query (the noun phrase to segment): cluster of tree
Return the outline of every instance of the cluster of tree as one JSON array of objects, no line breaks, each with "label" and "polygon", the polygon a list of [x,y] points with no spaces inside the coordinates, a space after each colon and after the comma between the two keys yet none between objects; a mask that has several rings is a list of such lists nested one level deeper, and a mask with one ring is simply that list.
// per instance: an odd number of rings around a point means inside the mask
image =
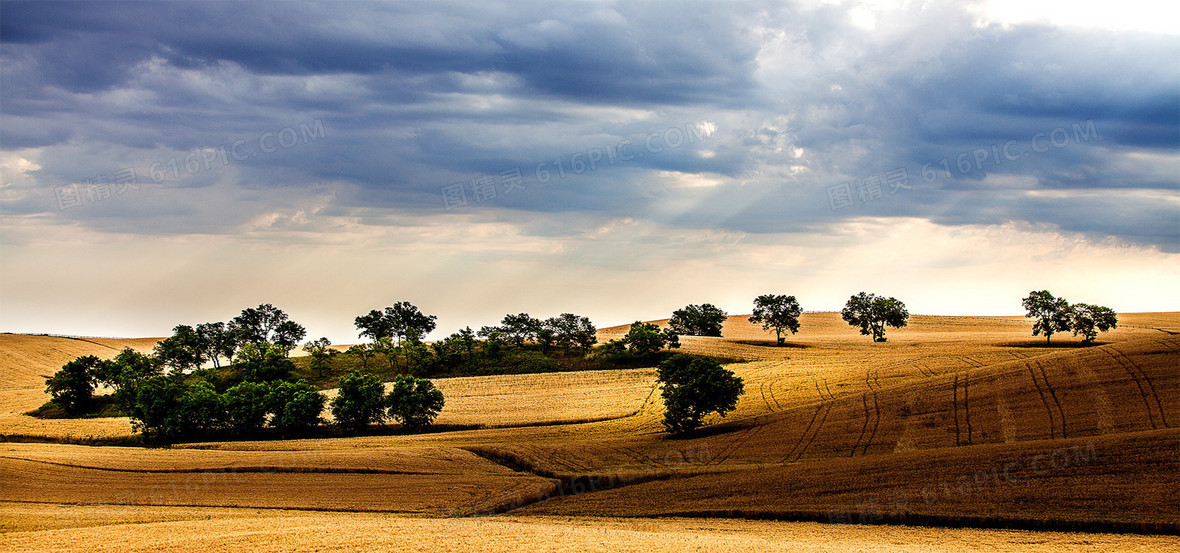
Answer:
[{"label": "cluster of tree", "polygon": [[1051,340],[1051,336],[1056,333],[1072,331],[1075,336],[1081,335],[1083,343],[1092,343],[1099,332],[1104,332],[1117,327],[1117,313],[1108,307],[1082,303],[1071,304],[1064,298],[1055,297],[1048,290],[1032,291],[1021,303],[1027,312],[1026,317],[1034,319],[1032,336],[1044,335],[1048,344]]},{"label": "cluster of tree", "polygon": [[[484,326],[478,332],[466,327],[429,345],[423,343],[421,338],[435,328],[435,316],[422,314],[418,308],[406,302],[399,302],[381,311],[375,310],[354,319],[361,338],[370,338],[372,342],[351,347],[345,353],[360,360],[362,367],[367,367],[369,360],[383,356],[391,369],[396,370],[399,362],[404,363],[406,371],[416,374],[483,374],[508,366],[518,366],[519,372],[534,372],[559,369],[551,355],[585,355],[597,341],[595,327],[587,317],[566,313],[542,320],[525,313],[504,315],[500,325]],[[330,343],[306,345],[313,358],[313,368],[331,363],[331,353],[324,350]]]},{"label": "cluster of tree", "polygon": [[255,308],[246,308],[228,323],[216,322],[199,324],[195,326],[179,325],[173,329],[173,335],[156,344],[155,354],[169,368],[179,371],[197,370],[209,361],[216,367],[220,367],[222,358],[231,362],[239,349],[248,344],[269,344],[284,351],[284,356],[305,337],[306,332],[303,326],[290,320],[286,313],[270,304],[262,304]]},{"label": "cluster of tree", "polygon": [[721,337],[722,329],[727,317],[727,313],[709,303],[699,305],[691,304],[674,311],[667,326],[679,335]]},{"label": "cluster of tree", "polygon": [[613,360],[642,360],[651,359],[658,353],[666,349],[670,350],[680,347],[679,336],[677,332],[670,327],[662,329],[656,324],[637,321],[631,324],[627,333],[622,338],[609,340],[594,354],[598,356]]},{"label": "cluster of tree", "polygon": [[[95,390],[100,386],[111,387],[113,401],[132,421],[133,428],[148,439],[167,441],[224,434],[253,435],[268,427],[285,435],[302,432],[323,423],[321,416],[328,400],[313,384],[293,377],[295,366],[288,356],[292,348],[305,336],[305,329],[269,303],[244,310],[228,323],[206,323],[193,327],[186,325],[175,326],[173,335],[158,343],[149,356],[127,348],[110,361],[87,355],[70,361],[45,381],[53,402],[69,415],[86,414],[95,404]],[[397,381],[388,401],[390,415],[408,427],[419,427],[430,423],[442,407],[441,394],[427,381]],[[390,312],[397,324],[390,325],[392,336],[415,341],[433,326],[433,317],[405,317],[407,303]],[[305,344],[316,371],[325,373],[337,352],[325,337]],[[355,430],[357,417],[348,403],[337,398],[331,405],[341,427]],[[214,369],[202,369],[206,362],[213,362]],[[222,368],[222,357],[230,363]],[[397,387],[411,385],[409,391]]]},{"label": "cluster of tree", "polygon": [[112,396],[122,412],[131,418],[133,427],[147,438],[167,441],[226,432],[241,435],[254,434],[267,425],[284,433],[299,432],[318,423],[327,398],[305,381],[288,381],[294,364],[283,354],[284,348],[268,345],[249,344],[238,352],[241,377],[233,380],[207,378],[205,373],[190,374],[177,370],[165,372],[166,362],[157,354],[147,355],[126,348],[113,359],[103,360],[93,356],[82,356],[67,363],[56,373],[47,379],[47,390],[54,403],[70,414],[84,413],[92,406],[97,385],[113,389]]},{"label": "cluster of tree", "polygon": [[353,371],[340,381],[339,393],[331,402],[331,410],[338,425],[353,431],[362,431],[371,424],[384,422],[388,417],[411,429],[419,429],[432,423],[444,406],[445,400],[441,391],[436,388],[430,380],[401,375],[395,378],[389,393],[385,394],[385,386],[375,375]]}]

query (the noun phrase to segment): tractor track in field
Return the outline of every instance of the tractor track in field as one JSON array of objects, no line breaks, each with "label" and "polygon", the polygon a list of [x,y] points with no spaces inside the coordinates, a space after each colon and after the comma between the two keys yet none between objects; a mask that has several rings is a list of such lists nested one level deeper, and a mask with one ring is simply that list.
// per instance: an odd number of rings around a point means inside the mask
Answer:
[{"label": "tractor track in field", "polygon": [[962,445],[959,410],[958,390],[959,374],[955,372],[952,384],[952,403],[955,428],[956,441],[955,445],[958,446]]},{"label": "tractor track in field", "polygon": [[[866,372],[866,385],[870,391],[861,398],[865,400],[866,422],[865,428],[867,429],[870,414],[867,403],[867,394],[871,394],[873,406],[872,415],[872,428],[867,435],[867,439],[864,443],[862,451],[862,455],[867,455],[868,448],[870,447],[877,434],[881,419],[879,400],[879,393],[882,387],[879,381],[880,368],[878,367]],[[853,454],[855,454],[855,445],[853,449]]]},{"label": "tractor track in field", "polygon": [[1033,360],[1032,362],[1040,372],[1043,381],[1051,397],[1059,415],[1061,435],[1062,439],[1067,437],[1066,425],[1067,419],[1064,412],[1063,407],[1056,393],[1055,389],[1049,381],[1047,377],[1047,373],[1044,367],[1040,362]]},{"label": "tractor track in field", "polygon": [[722,450],[722,453],[707,462],[706,465],[720,465],[726,461],[742,446],[750,442],[753,437],[764,429],[766,425],[757,423],[758,415],[745,420],[751,421],[754,424],[750,428],[739,431],[732,441]]},{"label": "tractor track in field", "polygon": [[771,405],[771,401],[767,397],[766,391],[767,385],[765,382],[759,383],[759,390],[763,401],[769,411],[774,412],[777,410]]},{"label": "tractor track in field", "polygon": [[1122,357],[1126,362],[1130,366],[1137,370],[1147,385],[1156,404],[1159,411],[1160,421],[1164,428],[1171,428],[1166,419],[1165,411],[1159,396],[1152,380],[1138,364],[1123,352],[1115,347],[1111,347],[1112,351]]},{"label": "tractor track in field", "polygon": [[1050,434],[1050,439],[1054,438],[1056,428],[1053,410],[1049,405],[1049,401],[1039,381],[1037,380],[1036,371],[1033,366],[1032,361],[1029,361],[1024,364],[1028,369],[1033,382],[1045,408],[1049,418]]},{"label": "tractor track in field", "polygon": [[[955,374],[952,383],[952,397],[955,422],[956,445],[973,445],[973,429],[970,417],[969,390],[969,369]],[[967,435],[965,443],[962,437],[962,430],[965,426]],[[962,414],[960,417],[960,387],[962,398]]]},{"label": "tractor track in field", "polygon": [[855,456],[858,449],[868,429],[869,422],[871,417],[870,416],[867,398],[868,394],[867,392],[862,394],[862,399],[864,418],[864,422],[861,431],[853,445],[850,452],[849,457]]},{"label": "tractor track in field", "polygon": [[[1159,414],[1160,423],[1164,428],[1168,428],[1162,404],[1149,377],[1122,352],[1110,346],[1106,346],[1100,349],[1123,368],[1134,381],[1139,390],[1147,411],[1150,425],[1154,429],[1159,428],[1156,422],[1156,418],[1152,412],[1153,399]],[[1143,387],[1146,382],[1147,388]]]},{"label": "tractor track in field", "polygon": [[769,391],[771,399],[775,404],[777,410],[781,410],[782,408],[775,395],[774,390],[774,382],[772,381],[768,386]]},{"label": "tractor track in field", "polygon": [[[784,458],[785,462],[791,462],[792,455],[797,462],[814,442],[825,422],[832,408],[832,401],[835,399],[827,385],[826,379],[824,379],[824,388],[819,387],[819,379],[815,379],[814,383],[821,402],[816,411],[796,443]],[[824,394],[823,389],[827,389],[827,395]]]},{"label": "tractor track in field", "polygon": [[969,377],[970,371],[968,370],[963,372],[963,409],[967,430],[967,444],[969,445],[973,444],[973,428],[971,420],[971,415],[969,399]]}]

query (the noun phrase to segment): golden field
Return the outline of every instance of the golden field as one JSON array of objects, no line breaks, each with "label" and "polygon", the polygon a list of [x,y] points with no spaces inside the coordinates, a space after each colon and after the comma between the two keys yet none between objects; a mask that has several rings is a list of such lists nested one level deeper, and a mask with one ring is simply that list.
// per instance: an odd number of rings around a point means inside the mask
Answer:
[{"label": "golden field", "polygon": [[[888,331],[889,342],[873,343],[830,313],[806,313],[800,333],[774,348],[773,334],[732,316],[721,338],[682,338],[683,350],[750,360],[728,366],[744,379],[746,392],[736,410],[690,439],[671,439],[661,430],[662,407],[653,369],[437,379],[448,400],[439,423],[483,426],[479,429],[396,436],[193,444],[156,449],[20,443],[0,444],[0,549],[12,550],[202,549],[261,550],[412,547],[434,550],[617,550],[725,550],[840,551],[1068,549],[1160,550],[1180,545],[1180,313],[1121,314],[1119,329],[1102,334],[1094,347],[1079,347],[1076,337],[1057,335],[1049,348],[1023,317],[912,317],[907,328]],[[95,343],[63,338],[0,335],[0,434],[54,438],[127,435],[127,419],[39,420],[19,414],[44,403],[43,377],[77,354],[113,355],[124,343],[143,348],[155,341]],[[1172,536],[937,527],[1136,530]],[[625,326],[599,330],[600,342],[623,334]],[[886,526],[788,521],[892,523]]]}]

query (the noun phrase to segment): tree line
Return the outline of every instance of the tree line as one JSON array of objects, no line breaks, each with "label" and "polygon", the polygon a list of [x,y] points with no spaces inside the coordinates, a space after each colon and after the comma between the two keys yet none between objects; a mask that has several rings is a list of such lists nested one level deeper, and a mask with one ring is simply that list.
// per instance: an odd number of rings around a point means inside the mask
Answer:
[{"label": "tree line", "polygon": [[[491,363],[524,363],[528,371],[557,369],[555,357],[657,365],[665,406],[664,428],[677,435],[693,431],[710,412],[723,415],[734,408],[742,390],[742,381],[715,359],[673,354],[683,336],[721,336],[728,314],[710,303],[691,304],[674,311],[665,328],[636,320],[624,335],[595,348],[597,330],[588,317],[567,313],[541,320],[524,313],[505,315],[498,325],[462,329],[428,345],[422,339],[436,328],[437,316],[425,314],[410,302],[401,301],[354,318],[359,337],[371,340],[351,347],[342,354],[359,362],[362,369],[350,371],[336,383],[340,392],[331,401],[308,380],[298,377],[289,352],[307,335],[303,326],[290,320],[287,314],[269,303],[245,309],[230,321],[176,326],[171,336],[159,342],[149,355],[126,349],[109,361],[86,355],[70,361],[45,381],[53,402],[68,414],[87,413],[93,406],[96,387],[110,387],[112,400],[146,439],[172,440],[227,434],[249,436],[268,428],[282,435],[295,435],[324,424],[323,411],[329,407],[336,425],[347,432],[360,432],[370,425],[393,420],[412,430],[430,425],[446,403],[444,397],[424,375],[466,369],[477,372]],[[1088,343],[1117,324],[1117,315],[1110,308],[1083,303],[1073,304],[1042,290],[1022,300],[1037,336],[1072,331]],[[850,297],[841,313],[842,319],[876,342],[884,342],[886,327],[906,327],[909,316],[903,301],[862,291]],[[775,333],[777,345],[785,345],[785,333],[799,333],[802,309],[795,296],[766,294],[755,297],[749,321]],[[304,343],[310,369],[320,378],[329,373],[341,353],[326,337]],[[388,395],[381,378],[369,371],[369,362],[382,356],[393,374]]]}]

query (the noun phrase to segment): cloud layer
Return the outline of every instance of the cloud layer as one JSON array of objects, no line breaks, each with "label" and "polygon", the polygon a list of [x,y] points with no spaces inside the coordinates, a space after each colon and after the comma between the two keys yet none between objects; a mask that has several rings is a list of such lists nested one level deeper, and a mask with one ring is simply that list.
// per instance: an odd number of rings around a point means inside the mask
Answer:
[{"label": "cloud layer", "polygon": [[[1150,266],[1174,264],[1180,243],[1180,42],[1178,33],[990,21],[956,3],[903,3],[884,9],[852,2],[612,3],[529,3],[4,2],[0,10],[0,195],[6,251],[31,264],[5,277],[4,296],[23,295],[42,269],[61,262],[43,237],[77,233],[98,241],[107,273],[140,262],[134,243],[264,244],[273,251],[348,249],[360,266],[366,251],[398,250],[408,263],[424,264],[446,248],[446,285],[474,286],[477,279],[508,290],[514,266],[545,276],[572,267],[606,279],[659,279],[676,259],[714,276],[742,270],[760,273],[759,248],[835,243],[824,260],[798,258],[793,271],[858,250],[854,230],[870,220],[877,229],[922,227],[926,236],[1000,227],[1135,252]],[[172,246],[138,271],[165,281],[171,266],[190,268],[205,247]],[[896,244],[898,258],[921,252],[925,264],[959,255],[924,251],[922,244]],[[256,278],[275,279],[270,263],[251,269]],[[388,294],[414,287],[390,275]],[[0,323],[24,325],[18,312]]]}]

